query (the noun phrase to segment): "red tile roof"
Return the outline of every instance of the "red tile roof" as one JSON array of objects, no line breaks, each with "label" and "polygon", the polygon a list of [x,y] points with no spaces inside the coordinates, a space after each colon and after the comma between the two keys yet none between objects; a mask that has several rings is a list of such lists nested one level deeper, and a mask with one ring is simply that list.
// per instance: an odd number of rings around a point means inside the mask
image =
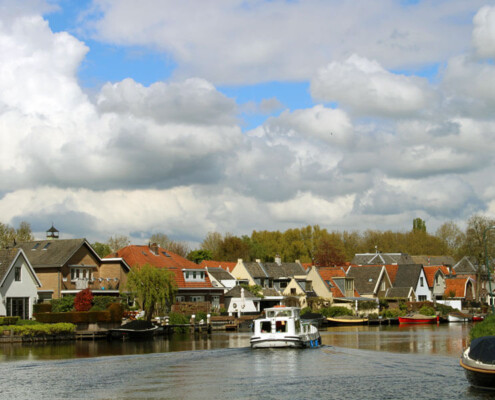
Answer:
[{"label": "red tile roof", "polygon": [[182,271],[184,269],[204,270],[204,268],[187,259],[160,247],[159,246],[157,254],[153,253],[148,245],[129,245],[106,257],[122,257],[131,267],[131,268],[148,264],[152,265],[158,268],[165,268],[174,274],[175,280],[178,288],[211,288],[213,287],[207,273],[204,282],[185,282],[184,275]]},{"label": "red tile roof", "polygon": [[[346,273],[342,267],[319,267],[318,271],[325,284],[329,289],[334,297],[346,297],[344,293],[340,289],[333,279],[337,277],[346,277]],[[354,290],[354,296],[359,297],[358,291]],[[332,286],[331,288],[328,284],[329,281]]]},{"label": "red tile roof", "polygon": [[[438,270],[441,270],[442,272],[446,277],[449,276],[450,272],[448,267],[441,265],[443,266],[424,266],[423,268],[427,279],[428,285],[431,289],[434,285],[434,279],[436,274]],[[452,275],[455,275],[455,271],[453,269],[452,271]]]},{"label": "red tile roof", "polygon": [[466,298],[466,290],[467,282],[471,278],[446,278],[445,281],[445,290],[444,294],[447,298],[451,296],[451,292],[455,293],[454,298]]},{"label": "red tile roof", "polygon": [[237,264],[236,262],[219,261],[209,260],[203,260],[200,265],[200,267],[205,268],[205,267],[212,268],[221,268],[229,272],[233,272],[232,271]]},{"label": "red tile roof", "polygon": [[399,266],[397,265],[385,265],[386,270],[392,284],[393,285],[395,281],[396,276],[398,271]]}]

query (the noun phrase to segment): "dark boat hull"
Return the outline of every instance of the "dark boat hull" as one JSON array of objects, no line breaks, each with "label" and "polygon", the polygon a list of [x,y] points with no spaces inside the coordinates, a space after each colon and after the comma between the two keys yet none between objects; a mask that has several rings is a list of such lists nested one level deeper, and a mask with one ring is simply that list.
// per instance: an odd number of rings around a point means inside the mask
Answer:
[{"label": "dark boat hull", "polygon": [[485,370],[481,368],[475,368],[467,365],[461,360],[460,364],[465,370],[465,374],[468,381],[472,386],[478,388],[486,390],[495,390],[495,370]]}]

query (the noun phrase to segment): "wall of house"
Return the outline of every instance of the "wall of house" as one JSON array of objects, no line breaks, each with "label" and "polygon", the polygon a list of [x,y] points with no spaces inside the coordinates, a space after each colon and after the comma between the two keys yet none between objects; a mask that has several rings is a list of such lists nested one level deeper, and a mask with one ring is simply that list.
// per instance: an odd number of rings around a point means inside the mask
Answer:
[{"label": "wall of house", "polygon": [[444,295],[445,289],[445,279],[443,275],[439,273],[435,275],[432,292],[433,296],[433,297],[442,296]]},{"label": "wall of house", "polygon": [[[38,297],[37,291],[38,287],[34,277],[27,265],[23,257],[18,257],[13,267],[7,276],[3,285],[0,289],[0,315],[7,315],[6,302],[7,297],[14,297],[29,298],[29,318],[32,318],[33,310],[33,306],[36,302]],[[21,267],[21,281],[15,281],[15,267]]]},{"label": "wall of house", "polygon": [[60,291],[62,288],[61,275],[60,277],[58,268],[35,268],[36,274],[42,285],[41,290],[52,290],[53,294],[52,298],[56,299],[60,298]]},{"label": "wall of house", "polygon": [[424,297],[419,297],[422,296],[426,296],[426,301],[432,301],[431,291],[429,289],[425,274],[423,269],[421,269],[421,271],[417,286],[415,289],[416,298],[418,301]]},{"label": "wall of house", "polygon": [[[125,287],[127,279],[127,273],[125,267],[124,268],[120,262],[114,261],[116,262],[106,262],[101,264],[98,270],[95,274],[95,278],[111,279],[112,286],[117,289],[121,292],[125,291]],[[117,278],[117,280],[114,279]]]},{"label": "wall of house", "polygon": [[316,267],[312,267],[307,275],[307,279],[311,281],[313,290],[317,296],[330,301],[333,302],[333,295],[328,289],[325,283],[317,271]]},{"label": "wall of house", "polygon": [[236,279],[241,280],[247,280],[249,281],[249,285],[255,285],[256,283],[251,276],[245,267],[242,261],[243,260],[239,260],[234,268],[231,273]]},{"label": "wall of house", "polygon": [[285,296],[291,296],[298,297],[299,305],[302,309],[303,308],[308,306],[306,293],[302,290],[300,286],[295,279],[291,279],[291,280],[287,286],[281,293]]},{"label": "wall of house", "polygon": [[248,313],[254,313],[259,312],[259,302],[254,302],[253,299],[249,299],[245,298],[244,301],[239,297],[230,297],[225,299],[225,307],[230,316],[237,315],[239,310],[241,311],[241,314]]}]

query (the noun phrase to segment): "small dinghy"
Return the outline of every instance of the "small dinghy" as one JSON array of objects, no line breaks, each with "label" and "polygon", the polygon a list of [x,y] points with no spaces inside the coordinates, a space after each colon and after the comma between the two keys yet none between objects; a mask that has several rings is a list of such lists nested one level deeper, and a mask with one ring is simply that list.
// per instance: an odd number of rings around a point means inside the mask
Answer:
[{"label": "small dinghy", "polygon": [[251,348],[267,348],[290,347],[298,348],[315,347],[321,345],[321,339],[317,328],[310,323],[302,321],[300,317],[300,309],[295,307],[281,307],[283,306],[265,309],[266,317],[254,320],[254,333],[250,340]]},{"label": "small dinghy", "polygon": [[408,315],[403,317],[399,317],[399,323],[402,324],[422,324],[435,323],[439,322],[439,316],[427,316],[419,314],[411,314],[413,315]]},{"label": "small dinghy", "polygon": [[466,378],[473,387],[490,390],[495,390],[495,336],[484,336],[473,340],[468,348],[463,353],[459,364],[465,369]]}]

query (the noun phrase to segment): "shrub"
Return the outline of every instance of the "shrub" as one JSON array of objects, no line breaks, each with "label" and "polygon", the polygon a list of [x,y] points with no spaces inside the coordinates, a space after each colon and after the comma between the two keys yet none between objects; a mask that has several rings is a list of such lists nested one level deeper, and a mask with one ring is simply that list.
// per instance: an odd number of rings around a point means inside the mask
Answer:
[{"label": "shrub", "polygon": [[312,311],[311,307],[303,307],[305,308],[301,309],[300,315],[305,315],[303,314],[311,313]]},{"label": "shrub", "polygon": [[25,326],[19,325],[10,325],[4,328],[4,330],[10,330],[16,335],[28,337],[48,335],[63,334],[68,334],[74,332],[75,328],[75,325],[68,323],[47,324],[43,324],[37,323],[38,324],[26,325]]},{"label": "shrub", "polygon": [[447,315],[451,312],[454,311],[454,308],[450,306],[442,304],[437,303],[435,307],[436,311],[437,311],[443,316]]},{"label": "shrub", "polygon": [[75,296],[69,295],[71,296],[65,296],[59,299],[55,299],[51,301],[52,307],[52,312],[56,313],[61,312],[68,312],[73,310],[74,308],[74,300]]},{"label": "shrub", "polygon": [[[169,315],[169,324],[172,325],[180,325],[189,324],[190,322],[190,318],[185,315],[180,313],[172,312]],[[187,332],[188,328],[186,327],[177,327],[179,328],[174,328],[175,331],[179,333],[183,333]]]},{"label": "shrub", "polygon": [[91,307],[90,311],[103,311],[107,309],[110,305],[111,304],[116,302],[120,302],[120,299],[114,298],[116,297],[106,296],[94,296],[92,302],[93,306]]},{"label": "shrub", "polygon": [[403,310],[397,309],[385,309],[387,310],[383,310],[380,314],[383,318],[397,318],[406,314],[407,313]]},{"label": "shrub", "polygon": [[112,322],[118,322],[122,321],[123,314],[124,312],[123,307],[121,303],[112,303],[107,306],[107,311],[110,315],[110,318]]},{"label": "shrub", "polygon": [[374,301],[366,301],[362,302],[359,302],[358,305],[358,309],[361,310],[372,310],[377,308],[378,306],[378,304]]},{"label": "shrub", "polygon": [[12,317],[0,317],[0,325],[15,325],[18,321],[20,319],[18,316],[14,316]]},{"label": "shrub", "polygon": [[345,307],[339,306],[334,306],[330,307],[324,308],[320,310],[322,315],[326,317],[333,317],[349,315],[353,315],[353,311],[350,309]]},{"label": "shrub", "polygon": [[495,315],[491,315],[486,317],[484,321],[475,324],[470,331],[469,336],[471,340],[484,336],[490,336],[495,335]]},{"label": "shrub", "polygon": [[435,309],[432,307],[427,305],[423,305],[419,310],[419,313],[422,315],[428,316],[432,316],[436,314]]},{"label": "shrub", "polygon": [[94,297],[90,289],[89,288],[79,291],[75,297],[74,304],[74,308],[78,311],[88,311],[91,309],[92,305],[93,297]]}]

